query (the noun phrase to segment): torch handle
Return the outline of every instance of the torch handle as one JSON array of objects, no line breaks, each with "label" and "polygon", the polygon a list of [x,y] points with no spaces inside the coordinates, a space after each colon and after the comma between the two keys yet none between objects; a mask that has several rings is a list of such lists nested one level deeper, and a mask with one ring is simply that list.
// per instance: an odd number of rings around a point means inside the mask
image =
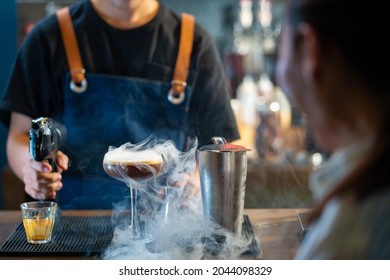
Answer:
[{"label": "torch handle", "polygon": [[[58,171],[57,167],[56,158],[56,153],[53,153],[47,160],[49,164],[50,164],[52,168],[52,172],[56,172]],[[56,195],[55,199],[51,199],[49,200],[57,203],[57,211],[58,215],[60,215],[59,200],[59,196],[58,191],[56,191]]]}]

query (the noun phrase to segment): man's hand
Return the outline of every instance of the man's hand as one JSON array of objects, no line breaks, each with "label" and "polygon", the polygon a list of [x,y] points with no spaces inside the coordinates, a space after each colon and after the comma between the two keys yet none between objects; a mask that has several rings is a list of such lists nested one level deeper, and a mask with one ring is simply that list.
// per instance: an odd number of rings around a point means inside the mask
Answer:
[{"label": "man's hand", "polygon": [[61,173],[68,169],[68,165],[69,161],[68,157],[60,151],[58,151],[56,160],[57,168],[57,172],[52,172],[52,168],[50,164],[46,161],[40,162],[36,161],[31,158],[23,168],[23,180],[25,184],[25,190],[29,195],[35,199],[55,199],[57,190],[58,192],[62,187],[62,178]]}]

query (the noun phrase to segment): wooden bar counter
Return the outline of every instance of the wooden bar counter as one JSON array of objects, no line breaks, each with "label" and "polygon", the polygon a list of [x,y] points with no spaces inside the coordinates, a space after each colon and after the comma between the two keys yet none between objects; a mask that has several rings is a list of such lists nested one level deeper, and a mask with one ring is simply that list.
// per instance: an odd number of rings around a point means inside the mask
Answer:
[{"label": "wooden bar counter", "polygon": [[[262,254],[258,259],[279,260],[285,260],[292,259],[300,243],[300,227],[297,216],[298,213],[310,211],[309,209],[291,208],[274,209],[245,209],[244,214],[248,215],[250,221],[252,225],[254,233],[260,244]],[[2,244],[21,222],[21,212],[18,210],[4,210],[0,212],[0,244]],[[68,216],[98,216],[111,215],[111,211],[81,210],[79,211],[63,211],[61,215]],[[41,257],[37,256],[38,259],[80,259],[80,257]],[[0,255],[0,259],[32,259],[36,257],[6,257]],[[94,259],[91,257],[87,257],[83,259]]]}]

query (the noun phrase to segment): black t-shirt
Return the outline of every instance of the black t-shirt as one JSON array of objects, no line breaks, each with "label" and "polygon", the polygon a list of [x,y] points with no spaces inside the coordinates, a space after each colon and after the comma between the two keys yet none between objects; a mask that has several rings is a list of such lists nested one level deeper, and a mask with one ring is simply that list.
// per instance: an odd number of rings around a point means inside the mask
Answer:
[{"label": "black t-shirt", "polygon": [[[152,80],[168,82],[172,80],[174,66],[176,61],[180,31],[180,15],[160,3],[159,13],[146,25],[134,29],[126,30],[113,28],[99,17],[88,0],[79,2],[73,5],[70,10],[84,65],[87,73],[94,73],[145,78]],[[63,90],[65,86],[65,75],[69,70],[56,16],[51,15],[38,22],[32,31],[25,39],[18,52],[11,77],[5,94],[0,104],[0,117],[2,122],[9,126],[10,113],[14,111],[35,118],[43,116],[52,117],[60,115],[63,109]],[[189,113],[189,135],[198,137],[199,145],[208,144],[213,136],[223,136],[229,141],[236,140],[239,136],[233,113],[230,107],[230,97],[219,55],[212,38],[208,34],[201,26],[196,25],[189,77],[187,81],[193,88],[192,96]]]}]

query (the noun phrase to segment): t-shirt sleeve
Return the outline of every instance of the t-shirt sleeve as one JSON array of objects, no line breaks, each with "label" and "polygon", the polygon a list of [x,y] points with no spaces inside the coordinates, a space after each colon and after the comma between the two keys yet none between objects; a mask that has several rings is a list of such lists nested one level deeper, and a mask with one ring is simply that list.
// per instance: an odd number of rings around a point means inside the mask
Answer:
[{"label": "t-shirt sleeve", "polygon": [[57,42],[49,42],[50,35],[47,34],[40,24],[34,28],[24,40],[18,51],[4,95],[0,103],[0,119],[7,127],[9,124],[11,112],[17,112],[34,118],[42,116],[51,116],[56,112],[52,108],[59,107],[58,90],[59,86],[56,82],[55,72],[53,68],[54,63],[50,62],[54,47],[56,46]]},{"label": "t-shirt sleeve", "polygon": [[226,77],[225,77],[220,56],[215,44],[210,35],[206,34],[200,41],[200,45],[194,45],[194,52],[199,51],[199,68],[193,92],[193,99],[191,105],[190,111],[197,115],[189,120],[193,122],[190,127],[196,127],[195,135],[197,135],[200,146],[211,143],[211,138],[215,136],[220,136],[225,137],[228,142],[236,140],[240,138],[234,114],[230,104],[231,98]]}]

